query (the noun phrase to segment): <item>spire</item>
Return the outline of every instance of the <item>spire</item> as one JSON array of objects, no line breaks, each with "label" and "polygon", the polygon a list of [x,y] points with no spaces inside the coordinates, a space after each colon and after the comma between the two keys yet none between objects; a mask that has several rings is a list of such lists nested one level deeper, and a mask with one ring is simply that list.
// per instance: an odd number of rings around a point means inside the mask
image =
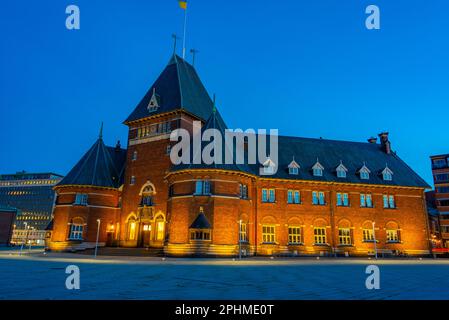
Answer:
[{"label": "spire", "polygon": [[213,104],[212,111],[214,115],[216,112],[216,96],[214,92],[213,99]]},{"label": "spire", "polygon": [[101,123],[99,135],[99,139],[102,139],[103,135],[103,120]]}]

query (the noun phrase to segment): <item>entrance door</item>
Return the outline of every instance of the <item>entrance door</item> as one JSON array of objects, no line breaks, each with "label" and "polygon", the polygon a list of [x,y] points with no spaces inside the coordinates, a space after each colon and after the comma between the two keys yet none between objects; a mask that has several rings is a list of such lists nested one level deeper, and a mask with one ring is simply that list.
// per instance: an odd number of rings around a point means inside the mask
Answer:
[{"label": "entrance door", "polygon": [[144,223],[142,227],[142,247],[148,247],[150,246],[151,232],[151,225],[147,223]]}]

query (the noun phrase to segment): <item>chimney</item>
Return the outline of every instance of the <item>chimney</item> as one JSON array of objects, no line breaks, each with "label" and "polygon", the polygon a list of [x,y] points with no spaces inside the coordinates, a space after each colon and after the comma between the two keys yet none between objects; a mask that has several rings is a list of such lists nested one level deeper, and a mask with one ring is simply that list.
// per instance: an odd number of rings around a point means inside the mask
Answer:
[{"label": "chimney", "polygon": [[387,132],[383,132],[378,135],[380,138],[381,146],[383,151],[388,154],[391,154],[391,144],[389,140],[389,133]]},{"label": "chimney", "polygon": [[121,148],[120,140],[118,140],[115,147],[116,151],[119,151]]},{"label": "chimney", "polygon": [[377,142],[377,138],[375,137],[370,137],[367,141],[371,144],[376,144]]}]

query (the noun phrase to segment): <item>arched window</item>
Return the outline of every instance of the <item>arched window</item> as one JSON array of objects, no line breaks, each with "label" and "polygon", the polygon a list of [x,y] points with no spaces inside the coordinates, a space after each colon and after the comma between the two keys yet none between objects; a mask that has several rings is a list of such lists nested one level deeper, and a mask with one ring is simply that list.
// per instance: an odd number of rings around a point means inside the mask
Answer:
[{"label": "arched window", "polygon": [[153,206],[154,202],[153,201],[153,196],[155,193],[155,191],[153,185],[149,183],[148,183],[142,188],[141,193],[141,206]]},{"label": "arched window", "polygon": [[74,218],[76,219],[71,220],[70,224],[69,235],[69,240],[83,240],[84,223],[83,219],[79,218]]},{"label": "arched window", "polygon": [[136,240],[137,230],[137,223],[135,217],[133,217],[133,216],[129,218],[127,224],[127,239],[132,241],[135,240]]},{"label": "arched window", "polygon": [[398,224],[394,222],[388,222],[386,226],[386,235],[387,243],[399,243],[400,241],[400,232]]},{"label": "arched window", "polygon": [[159,215],[155,220],[156,234],[155,236],[157,241],[163,241],[165,238],[165,221],[163,216]]}]

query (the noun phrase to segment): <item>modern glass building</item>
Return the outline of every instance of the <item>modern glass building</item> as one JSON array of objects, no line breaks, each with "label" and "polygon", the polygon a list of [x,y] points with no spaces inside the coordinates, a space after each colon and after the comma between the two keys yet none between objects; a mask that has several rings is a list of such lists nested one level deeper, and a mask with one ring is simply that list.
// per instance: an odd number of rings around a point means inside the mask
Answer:
[{"label": "modern glass building", "polygon": [[[23,237],[29,240],[36,238],[36,240],[40,239],[40,233],[45,233],[45,229],[52,219],[52,213],[55,200],[55,193],[53,188],[64,176],[52,173],[28,173],[23,171],[15,174],[4,174],[0,175],[0,205],[17,208],[18,212],[14,226],[13,242],[20,242],[16,237]],[[40,241],[32,241],[36,243],[40,243]]]}]

